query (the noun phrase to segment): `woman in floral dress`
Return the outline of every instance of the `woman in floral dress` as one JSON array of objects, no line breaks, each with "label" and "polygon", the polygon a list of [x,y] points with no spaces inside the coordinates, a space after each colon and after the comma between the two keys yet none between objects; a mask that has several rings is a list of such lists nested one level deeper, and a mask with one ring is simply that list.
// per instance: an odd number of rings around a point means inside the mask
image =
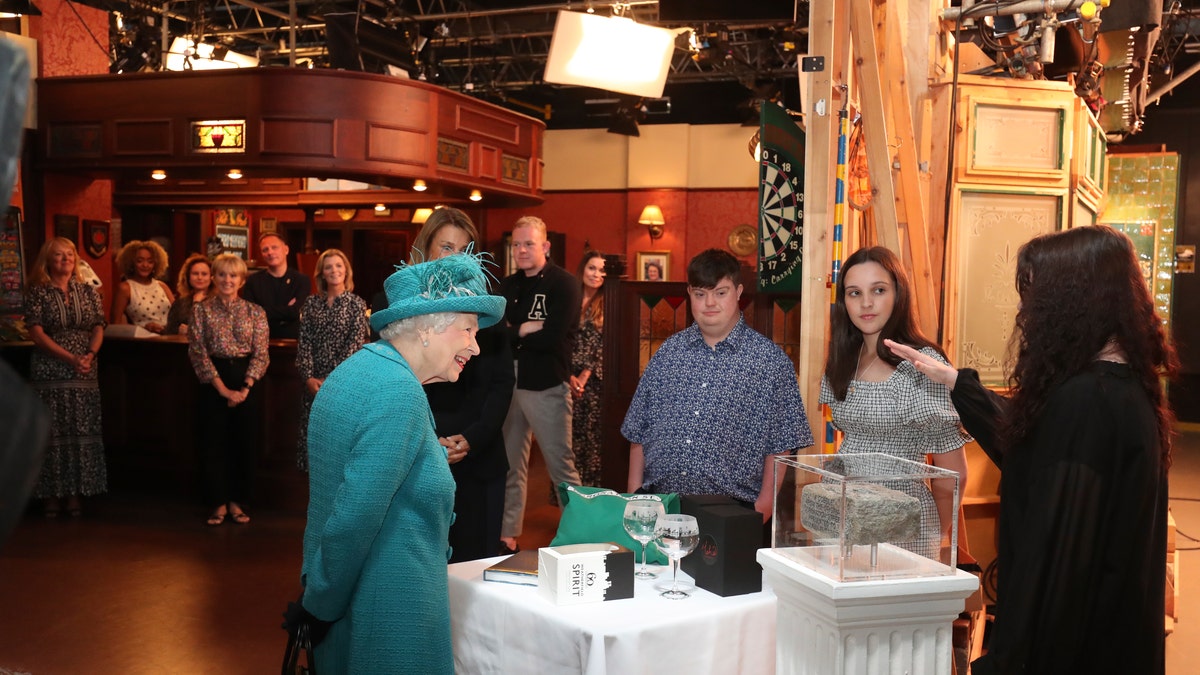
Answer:
[{"label": "woman in floral dress", "polygon": [[100,391],[98,386],[96,356],[103,339],[104,318],[99,293],[80,279],[75,245],[68,239],[56,237],[43,244],[29,275],[26,303],[26,324],[35,347],[31,360],[31,383],[51,413],[51,429],[40,476],[34,494],[45,501],[45,516],[56,517],[64,506],[72,517],[81,515],[81,498],[106,492],[106,469],[102,436]]},{"label": "woman in floral dress", "polygon": [[576,468],[579,473],[581,484],[587,486],[599,486],[602,480],[601,469],[602,452],[601,435],[601,396],[603,369],[603,344],[605,260],[598,251],[586,251],[578,271],[582,286],[582,305],[580,325],[572,358],[572,373],[568,381],[574,400],[572,441]]},{"label": "woman in floral dress", "polygon": [[318,293],[307,297],[301,311],[301,323],[297,349],[297,367],[304,384],[303,408],[299,433],[297,464],[302,470],[308,471],[307,427],[313,399],[327,376],[343,361],[364,345],[370,333],[365,302],[352,292],[354,287],[352,269],[348,259],[342,251],[330,248],[320,254],[315,265]]}]

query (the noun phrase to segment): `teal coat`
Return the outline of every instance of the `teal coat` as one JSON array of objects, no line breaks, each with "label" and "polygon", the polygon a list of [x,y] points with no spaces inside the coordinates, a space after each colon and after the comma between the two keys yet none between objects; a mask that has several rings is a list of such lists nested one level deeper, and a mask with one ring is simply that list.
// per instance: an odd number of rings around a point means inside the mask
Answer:
[{"label": "teal coat", "polygon": [[335,622],[325,640],[316,648],[317,671],[323,675],[343,673],[453,673],[447,574],[448,532],[453,516],[454,483],[443,447],[438,444],[426,395],[407,363],[389,343],[382,341],[366,346],[335,368],[315,397],[309,424],[310,497],[303,555],[304,608],[320,619]]}]

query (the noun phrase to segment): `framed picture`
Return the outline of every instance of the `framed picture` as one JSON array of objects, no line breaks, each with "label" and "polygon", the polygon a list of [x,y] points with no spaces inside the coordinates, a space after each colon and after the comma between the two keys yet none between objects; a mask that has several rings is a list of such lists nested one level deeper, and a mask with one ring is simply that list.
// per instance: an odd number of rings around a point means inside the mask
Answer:
[{"label": "framed picture", "polygon": [[636,257],[637,281],[666,281],[670,279],[670,251],[638,251]]},{"label": "framed picture", "polygon": [[260,234],[271,233],[275,233],[278,227],[277,218],[272,218],[265,217],[260,219]]},{"label": "framed picture", "polygon": [[79,227],[80,219],[77,215],[55,214],[53,218],[55,236],[68,239],[77,244],[79,240]]}]

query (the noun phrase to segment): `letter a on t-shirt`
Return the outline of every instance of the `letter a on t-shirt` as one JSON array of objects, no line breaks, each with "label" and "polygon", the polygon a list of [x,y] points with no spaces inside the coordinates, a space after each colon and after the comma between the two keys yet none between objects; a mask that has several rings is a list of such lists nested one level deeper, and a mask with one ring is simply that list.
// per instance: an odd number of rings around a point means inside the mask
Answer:
[{"label": "letter a on t-shirt", "polygon": [[546,298],[545,294],[535,294],[529,313],[527,318],[532,321],[543,321],[547,318],[546,303]]}]

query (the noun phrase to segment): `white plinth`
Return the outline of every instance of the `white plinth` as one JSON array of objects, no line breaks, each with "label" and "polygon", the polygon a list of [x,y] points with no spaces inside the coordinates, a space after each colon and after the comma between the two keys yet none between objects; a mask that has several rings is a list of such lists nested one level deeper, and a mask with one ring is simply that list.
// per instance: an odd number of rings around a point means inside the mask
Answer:
[{"label": "white plinth", "polygon": [[949,675],[952,671],[952,622],[963,611],[965,598],[978,588],[978,578],[958,569],[954,575],[870,581],[838,582],[816,572],[771,549],[762,549],[756,554],[778,599],[777,610],[776,674],[833,675],[888,675],[894,673]]}]

